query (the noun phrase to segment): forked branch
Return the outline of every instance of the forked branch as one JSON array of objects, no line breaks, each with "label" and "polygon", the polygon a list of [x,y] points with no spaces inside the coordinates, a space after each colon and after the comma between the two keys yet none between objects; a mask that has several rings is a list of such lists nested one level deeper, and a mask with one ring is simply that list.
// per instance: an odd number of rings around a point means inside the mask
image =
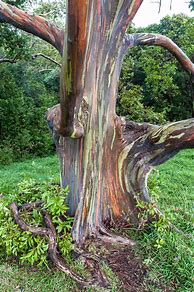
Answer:
[{"label": "forked branch", "polygon": [[154,46],[152,45],[160,46],[167,49],[170,53],[172,53],[186,71],[194,75],[194,65],[184,52],[169,38],[165,36],[159,34],[149,33],[137,33],[135,34],[126,34],[124,40],[124,45],[126,48],[131,48],[135,46],[140,46],[145,45]]},{"label": "forked branch", "polygon": [[2,22],[9,23],[18,28],[29,33],[31,33],[36,36],[46,41],[55,47],[60,53],[62,56],[63,50],[64,34],[63,30],[62,30],[51,24],[43,18],[39,16],[29,14],[14,6],[7,4],[0,0],[0,22]]}]

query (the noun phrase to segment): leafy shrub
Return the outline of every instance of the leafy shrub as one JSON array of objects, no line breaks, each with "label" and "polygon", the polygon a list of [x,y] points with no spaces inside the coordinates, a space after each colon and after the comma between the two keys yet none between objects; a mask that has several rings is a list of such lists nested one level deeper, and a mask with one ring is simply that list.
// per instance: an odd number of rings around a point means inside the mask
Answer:
[{"label": "leafy shrub", "polygon": [[[17,194],[5,194],[0,197],[0,248],[7,256],[18,256],[21,262],[27,261],[32,265],[35,263],[39,265],[47,265],[47,254],[48,246],[47,239],[44,237],[34,235],[29,232],[22,231],[14,221],[11,210],[9,208],[9,204],[14,201],[19,205],[36,201],[41,200],[44,202],[43,208],[47,210],[51,217],[56,229],[58,245],[63,256],[68,254],[72,248],[71,239],[71,234],[70,234],[72,219],[66,215],[68,208],[65,202],[66,196],[68,192],[68,188],[62,189],[56,184],[39,183],[32,179],[30,180],[25,180],[19,184],[19,190]],[[33,209],[33,211],[25,210],[21,210],[20,214],[27,223],[36,226],[42,226],[43,220],[39,209]]]}]

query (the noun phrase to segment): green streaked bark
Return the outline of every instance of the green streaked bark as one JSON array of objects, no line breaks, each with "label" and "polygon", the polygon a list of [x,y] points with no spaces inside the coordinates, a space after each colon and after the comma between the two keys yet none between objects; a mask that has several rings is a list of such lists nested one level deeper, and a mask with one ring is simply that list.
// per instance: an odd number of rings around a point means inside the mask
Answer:
[{"label": "green streaked bark", "polygon": [[164,36],[152,34],[139,34],[127,35],[126,30],[141,5],[142,0],[78,0],[68,0],[67,23],[65,33],[38,16],[31,16],[16,8],[6,4],[0,0],[0,22],[8,22],[17,27],[38,36],[53,45],[63,55],[60,89],[60,103],[47,111],[47,118],[56,146],[59,157],[61,169],[61,184],[64,188],[67,184],[70,189],[68,200],[71,215],[75,217],[72,234],[75,241],[78,245],[82,245],[87,238],[96,237],[109,241],[134,244],[128,239],[124,239],[112,235],[106,229],[111,226],[115,226],[119,222],[130,221],[135,224],[138,220],[138,210],[136,206],[137,197],[145,201],[150,201],[147,187],[147,176],[153,167],[165,161],[182,149],[194,147],[194,120],[183,121],[162,126],[156,126],[148,124],[140,124],[128,121],[116,115],[115,110],[119,77],[123,58],[127,49],[135,45],[159,45],[169,50],[190,74],[194,74],[194,66],[184,53],[170,40]]}]

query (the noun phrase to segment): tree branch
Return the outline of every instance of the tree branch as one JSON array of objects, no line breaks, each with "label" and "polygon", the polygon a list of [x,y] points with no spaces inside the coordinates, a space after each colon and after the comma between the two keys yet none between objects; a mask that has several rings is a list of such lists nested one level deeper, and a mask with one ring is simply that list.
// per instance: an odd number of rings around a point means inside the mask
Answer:
[{"label": "tree branch", "polygon": [[180,63],[185,70],[193,75],[194,75],[194,65],[184,52],[169,38],[165,36],[159,34],[147,33],[138,33],[136,34],[126,34],[124,40],[124,45],[126,49],[134,47],[134,46],[145,45],[154,46],[152,45],[160,46],[167,49],[171,54],[175,56],[175,57]]},{"label": "tree branch", "polygon": [[19,210],[23,209],[32,211],[35,208],[42,207],[44,203],[43,201],[38,201],[31,203],[27,203],[21,206],[19,206],[14,202],[10,204],[10,208],[13,214],[14,219],[16,223],[23,231],[27,231],[40,236],[44,236],[48,238],[48,255],[50,259],[57,268],[63,272],[64,272],[79,284],[81,288],[87,287],[91,287],[96,286],[96,283],[102,287],[107,287],[108,281],[106,277],[100,268],[99,261],[98,259],[94,258],[90,255],[86,254],[82,254],[82,257],[86,259],[86,264],[92,271],[92,279],[88,280],[84,279],[74,272],[68,267],[63,259],[60,255],[58,251],[57,244],[57,236],[55,228],[49,215],[45,209],[41,209],[41,213],[43,217],[45,227],[35,227],[28,224],[20,217]]},{"label": "tree branch", "polygon": [[181,149],[194,148],[194,119],[189,119],[182,121],[167,124],[163,126],[159,126],[143,123],[145,124],[140,124],[129,121],[127,121],[123,131],[123,135],[125,143],[125,147],[121,156],[126,158],[123,162],[123,173],[128,173],[130,180],[127,175],[124,181],[123,186],[127,191],[135,196],[139,195],[142,200],[149,202],[150,199],[147,187],[147,181],[148,175],[153,168],[154,167],[163,163],[179,152]]},{"label": "tree branch", "polygon": [[34,15],[30,15],[27,13],[11,5],[7,4],[0,0],[0,22],[5,22],[11,24],[16,27],[22,30],[32,34],[46,41],[55,47],[60,53],[62,56],[63,52],[64,33],[63,31],[52,24],[48,23],[45,19],[39,16]]},{"label": "tree branch", "polygon": [[[181,121],[161,126],[152,125],[147,123],[140,124],[129,121],[127,121],[123,133],[124,140],[126,144],[121,156],[127,157],[123,163],[123,173],[129,173],[130,177],[128,180],[124,179],[123,188],[128,192],[135,196],[139,194],[141,199],[146,201],[150,200],[147,187],[147,179],[148,175],[154,166],[156,166],[166,161],[183,149],[194,147],[194,119],[188,119],[190,120]],[[123,49],[126,50],[129,48],[140,45],[155,45],[164,47],[173,54],[187,72],[194,76],[194,65],[182,50],[171,40],[167,37],[158,34],[146,33],[141,33],[137,34],[125,34]]]},{"label": "tree branch", "polygon": [[174,152],[177,152],[183,149],[190,148],[194,148],[194,119],[188,119],[183,121],[173,122],[162,126],[158,126],[146,123],[140,124],[133,122],[127,120],[123,133],[124,138],[127,143],[127,145],[131,144],[135,145],[130,149],[130,152],[136,152],[140,153],[141,158],[143,158],[145,163],[154,166],[158,165],[170,158],[171,152],[174,156]]},{"label": "tree branch", "polygon": [[12,59],[5,57],[7,56],[1,57],[0,58],[0,63],[7,63],[5,62],[9,63],[13,63],[12,64],[16,63],[17,56],[20,54],[16,54]]},{"label": "tree branch", "polygon": [[52,69],[44,68],[46,69],[42,69],[37,72],[41,73],[44,73],[50,71],[52,71]]},{"label": "tree branch", "polygon": [[35,53],[37,54],[33,54],[32,57],[34,59],[36,59],[38,57],[42,57],[54,63],[60,67],[61,67],[61,64],[56,61],[50,57],[42,53]]},{"label": "tree branch", "polygon": [[190,148],[194,148],[194,119],[190,119],[167,124],[151,130],[147,138],[150,144],[149,148],[150,156],[151,154],[149,164],[153,166],[158,165],[169,159],[171,154],[177,153],[179,151],[183,149]]},{"label": "tree branch", "polygon": [[[94,282],[93,280],[89,281],[86,280],[70,270],[66,265],[64,261],[60,256],[58,253],[57,248],[57,238],[55,228],[48,213],[44,210],[41,210],[44,219],[45,227],[35,227],[28,224],[22,219],[19,213],[19,208],[22,209],[30,209],[30,210],[34,207],[37,207],[35,203],[34,205],[30,204],[25,204],[24,206],[18,207],[16,203],[14,202],[10,204],[10,208],[13,214],[14,218],[15,221],[22,230],[25,231],[31,232],[33,234],[47,237],[48,239],[48,253],[49,257],[56,267],[60,270],[64,272],[68,275],[83,287],[92,285]],[[37,201],[37,205],[41,204]]]}]

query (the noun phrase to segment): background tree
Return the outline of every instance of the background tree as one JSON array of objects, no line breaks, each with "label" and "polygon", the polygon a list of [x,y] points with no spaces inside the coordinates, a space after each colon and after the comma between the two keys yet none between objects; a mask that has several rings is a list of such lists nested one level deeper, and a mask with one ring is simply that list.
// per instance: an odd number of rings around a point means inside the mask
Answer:
[{"label": "background tree", "polygon": [[[46,109],[58,101],[59,74],[60,68],[58,62],[62,62],[60,56],[52,46],[47,45],[39,39],[32,36],[13,27],[6,23],[0,24],[0,40],[1,44],[0,53],[1,74],[0,87],[0,108],[1,112],[0,119],[0,164],[8,164],[14,160],[23,159],[31,156],[48,154],[54,151],[54,146],[45,122],[45,113]],[[50,10],[49,17],[54,17],[58,23],[60,21],[56,17],[56,4],[52,6],[51,4],[47,5],[47,2],[37,1],[35,7],[41,12],[46,14]],[[29,11],[31,8],[29,1],[15,1],[16,7],[23,7]],[[61,5],[58,5],[59,14],[62,12]],[[45,56],[49,56],[49,60],[45,59]],[[55,13],[52,12],[54,7]],[[53,60],[57,61],[54,64]],[[8,115],[11,118],[7,119]]]},{"label": "background tree", "polygon": [[[27,14],[13,6],[7,5],[0,0],[0,19],[41,38],[53,45],[61,53],[63,61],[62,65],[60,87],[60,104],[48,110],[47,117],[56,145],[61,165],[61,186],[69,185],[70,191],[68,199],[71,215],[75,217],[72,232],[73,239],[77,245],[82,246],[88,238],[96,237],[104,241],[128,244],[134,244],[130,239],[114,235],[107,228],[111,226],[116,226],[118,222],[127,220],[135,224],[138,220],[140,211],[137,205],[137,201],[141,200],[149,202],[150,198],[147,189],[147,177],[152,167],[165,161],[182,149],[194,146],[194,123],[192,119],[168,124],[164,126],[157,126],[145,123],[141,124],[121,118],[115,112],[118,83],[122,61],[128,48],[138,45],[154,45],[161,46],[167,49],[174,55],[189,74],[194,74],[194,65],[175,43],[168,38],[154,33],[144,33],[126,34],[126,30],[133,19],[142,2],[141,0],[128,1],[123,0],[107,1],[94,0],[88,1],[83,0],[77,1],[68,1],[65,33],[41,17]],[[49,254],[54,263],[65,272],[70,273],[56,252],[56,235],[54,227],[47,213],[42,210],[46,228],[39,228],[30,226],[20,217],[17,204],[13,203],[11,207],[16,221],[22,229],[37,234],[47,236],[49,240]],[[82,284],[90,284],[76,275],[71,273],[72,277]],[[34,203],[33,207],[37,207],[39,203]],[[29,204],[27,208],[32,208]]]},{"label": "background tree", "polygon": [[[128,118],[138,121],[144,121],[158,123],[163,123],[166,121],[175,121],[193,117],[193,97],[194,97],[192,76],[188,75],[177,61],[169,52],[158,47],[143,47],[140,49],[136,47],[130,50],[124,61],[121,76],[121,80],[119,88],[118,111],[119,115],[128,115]],[[156,24],[137,30],[142,32],[151,32],[164,34],[171,38],[181,48],[185,51],[193,62],[194,42],[193,43],[194,35],[194,19],[181,14],[171,17],[167,16],[161,20],[159,24]],[[135,103],[135,96],[140,98]],[[135,94],[134,90],[138,90],[139,94]],[[137,29],[132,28],[134,33]]]},{"label": "background tree", "polygon": [[192,12],[194,9],[194,1],[192,0],[191,0],[189,4],[189,6],[191,9]]},{"label": "background tree", "polygon": [[54,149],[52,141],[45,122],[45,112],[47,108],[57,101],[57,97],[54,92],[48,91],[42,78],[41,73],[31,71],[31,67],[25,62],[13,65],[3,64],[0,67],[1,80],[0,81],[0,135],[1,139],[0,146],[0,163],[7,164],[14,160],[23,159],[31,156],[38,155],[38,156],[52,153]]}]

